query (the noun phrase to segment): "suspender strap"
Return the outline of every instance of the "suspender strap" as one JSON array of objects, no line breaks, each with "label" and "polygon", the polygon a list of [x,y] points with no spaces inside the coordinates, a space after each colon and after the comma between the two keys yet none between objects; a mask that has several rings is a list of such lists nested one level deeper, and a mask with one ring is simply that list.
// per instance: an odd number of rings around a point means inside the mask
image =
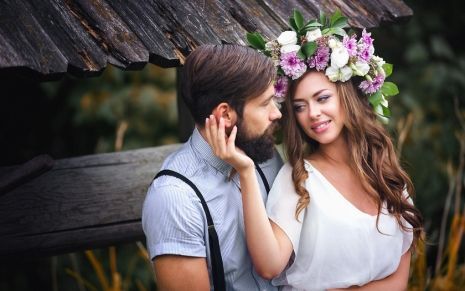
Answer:
[{"label": "suspender strap", "polygon": [[175,177],[183,181],[191,187],[194,191],[200,200],[202,206],[206,215],[208,227],[208,233],[210,250],[211,258],[213,286],[215,291],[221,291],[225,290],[225,283],[223,263],[220,250],[218,236],[215,228],[213,222],[209,209],[201,193],[195,185],[189,179],[182,175],[177,172],[170,170],[166,169],[161,171],[156,175],[154,179],[156,179],[161,176],[166,175]]},{"label": "suspender strap", "polygon": [[264,184],[267,194],[270,192],[270,187],[267,180],[265,175],[264,174],[264,173],[257,163],[255,163],[255,166]]}]

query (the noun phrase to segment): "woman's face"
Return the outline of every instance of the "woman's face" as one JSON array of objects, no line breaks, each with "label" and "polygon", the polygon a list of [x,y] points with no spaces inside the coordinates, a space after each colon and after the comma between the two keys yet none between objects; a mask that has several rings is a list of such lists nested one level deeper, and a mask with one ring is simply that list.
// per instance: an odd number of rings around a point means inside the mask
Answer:
[{"label": "woman's face", "polygon": [[321,145],[325,145],[330,144],[342,137],[341,133],[345,123],[345,116],[335,84],[327,79],[323,72],[309,72],[303,78],[298,85],[292,100],[293,109],[298,123],[306,134]]}]

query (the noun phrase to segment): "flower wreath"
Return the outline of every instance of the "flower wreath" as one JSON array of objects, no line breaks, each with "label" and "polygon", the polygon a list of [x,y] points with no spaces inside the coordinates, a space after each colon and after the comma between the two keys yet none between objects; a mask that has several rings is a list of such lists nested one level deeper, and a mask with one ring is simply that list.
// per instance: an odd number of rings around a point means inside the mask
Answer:
[{"label": "flower wreath", "polygon": [[373,37],[364,28],[360,39],[353,31],[349,34],[343,29],[348,26],[347,19],[337,10],[331,15],[326,15],[320,11],[319,22],[315,19],[305,23],[302,14],[295,9],[289,20],[291,30],[282,32],[277,39],[266,42],[259,32],[247,33],[247,40],[250,46],[272,58],[277,69],[278,77],[275,83],[275,95],[278,102],[283,102],[287,92],[289,78],[295,80],[302,76],[308,69],[314,69],[318,71],[323,71],[330,81],[335,82],[339,81],[344,82],[355,76],[361,76],[364,80],[357,85],[367,97],[376,114],[382,122],[387,123],[390,114],[387,98],[399,94],[397,86],[391,82],[385,82],[385,78],[391,75],[393,66],[385,62],[381,57],[374,55]]}]

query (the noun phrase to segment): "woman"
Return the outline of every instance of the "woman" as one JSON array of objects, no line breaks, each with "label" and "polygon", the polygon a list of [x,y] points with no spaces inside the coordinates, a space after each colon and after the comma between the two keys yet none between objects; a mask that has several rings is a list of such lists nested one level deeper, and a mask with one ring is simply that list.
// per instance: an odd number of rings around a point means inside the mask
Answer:
[{"label": "woman", "polygon": [[[344,76],[332,79],[334,70],[358,61],[355,57],[339,67],[333,66],[338,60],[331,55],[331,64],[324,66],[309,66],[297,76],[294,71],[283,69],[287,76],[291,78],[285,101],[283,133],[288,160],[279,173],[269,194],[266,209],[262,202],[253,161],[233,145],[238,128],[234,128],[226,138],[224,121],[220,118],[219,124],[213,116],[206,120],[207,139],[217,155],[232,165],[240,178],[247,243],[255,268],[260,275],[270,279],[284,290],[322,290],[340,288],[367,290],[403,290],[407,288],[411,250],[421,235],[422,223],[419,211],[413,206],[409,195],[413,193],[412,183],[399,164],[391,140],[377,118],[367,97],[367,86],[363,82],[356,88],[356,78]],[[319,47],[328,46],[331,38],[320,35],[316,40]],[[367,77],[368,71],[364,74],[357,74],[373,82],[376,76]],[[372,90],[371,96],[380,92],[381,84]],[[285,65],[283,55],[288,52],[281,52],[281,68]]]}]

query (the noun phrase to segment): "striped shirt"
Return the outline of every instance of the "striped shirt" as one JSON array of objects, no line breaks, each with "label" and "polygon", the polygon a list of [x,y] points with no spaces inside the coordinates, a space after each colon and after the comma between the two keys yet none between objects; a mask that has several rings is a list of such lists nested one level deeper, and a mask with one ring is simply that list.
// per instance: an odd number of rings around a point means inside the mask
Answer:
[{"label": "striped shirt", "polygon": [[[170,169],[178,172],[190,179],[198,188],[206,201],[218,234],[225,274],[226,290],[277,290],[270,282],[258,276],[253,269],[252,263],[246,246],[240,185],[238,175],[234,175],[232,179],[228,179],[232,167],[215,156],[210,147],[200,134],[195,128],[192,136],[180,149],[166,158],[161,169]],[[143,229],[147,239],[147,245],[151,258],[156,260],[156,256],[167,254],[197,257],[207,257],[210,279],[210,285],[213,289],[211,278],[208,234],[206,217],[199,199],[191,188],[179,179],[169,176],[161,176],[154,181],[149,188],[143,205],[142,218]],[[260,165],[271,186],[282,164],[282,160],[276,150],[274,157]],[[262,181],[257,173],[258,178],[264,202],[267,194]]]}]

